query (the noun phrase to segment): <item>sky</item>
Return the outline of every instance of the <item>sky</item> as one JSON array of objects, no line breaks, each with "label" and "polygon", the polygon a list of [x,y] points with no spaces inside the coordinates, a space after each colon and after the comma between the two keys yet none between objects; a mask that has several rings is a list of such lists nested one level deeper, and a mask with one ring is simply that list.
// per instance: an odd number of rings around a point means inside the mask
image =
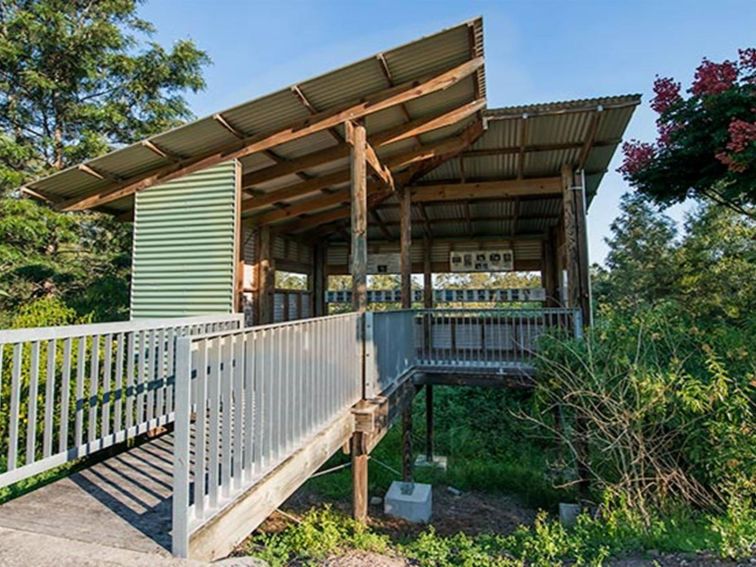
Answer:
[{"label": "sky", "polygon": [[[703,56],[716,61],[737,58],[737,48],[756,47],[756,0],[673,0],[639,1],[617,0],[532,0],[464,1],[396,0],[371,1],[147,0],[140,8],[140,15],[157,26],[153,39],[165,45],[190,37],[214,62],[205,71],[207,89],[187,97],[196,116],[208,115],[478,16],[484,19],[484,43],[488,107],[495,107],[634,93],[643,93],[643,104],[636,112],[626,132],[626,139],[652,140],[655,136],[654,113],[647,107],[655,75],[672,76],[687,86]],[[602,263],[608,250],[604,240],[610,233],[610,223],[619,214],[619,197],[630,189],[615,170],[622,160],[618,151],[590,208],[588,225],[591,261]],[[678,205],[667,212],[679,223],[690,205]]]}]

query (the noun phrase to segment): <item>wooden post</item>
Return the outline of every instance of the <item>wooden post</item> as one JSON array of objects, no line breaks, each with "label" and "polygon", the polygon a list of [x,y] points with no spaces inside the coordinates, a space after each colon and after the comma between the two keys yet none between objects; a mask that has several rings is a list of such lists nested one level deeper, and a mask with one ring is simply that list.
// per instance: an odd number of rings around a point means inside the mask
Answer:
[{"label": "wooden post", "polygon": [[[581,255],[581,242],[585,237],[585,217],[581,190],[576,186],[572,167],[564,164],[561,171],[563,191],[564,260],[566,264],[568,279],[567,291],[568,307],[579,308],[583,315],[583,322],[586,326],[590,320],[590,299],[588,290],[589,280],[587,260],[587,243]],[[590,457],[587,439],[587,426],[583,417],[578,416],[575,421],[574,436],[580,496],[584,498],[588,496],[590,485],[589,462]]]},{"label": "wooden post", "polygon": [[563,165],[561,173],[563,189],[563,217],[565,242],[564,247],[568,278],[568,287],[567,294],[569,307],[581,309],[584,324],[589,325],[591,318],[590,293],[590,285],[588,267],[587,242],[587,233],[583,190],[582,186],[575,183],[574,173],[570,165]]},{"label": "wooden post", "polygon": [[426,463],[433,463],[434,448],[433,429],[434,431],[433,414],[433,387],[430,383],[425,386],[426,418]]},{"label": "wooden post", "polygon": [[542,284],[546,293],[546,307],[555,307],[559,305],[558,290],[558,269],[556,255],[556,243],[554,239],[554,231],[550,230],[547,238],[543,243],[541,268]]},{"label": "wooden post", "polygon": [[[409,188],[403,187],[399,195],[400,207],[400,259],[401,281],[401,305],[403,309],[410,309],[412,305],[411,277],[412,273],[411,256],[411,193]],[[412,402],[403,411],[402,415],[403,449],[402,472],[404,481],[409,483],[412,479]]]},{"label": "wooden post", "polygon": [[320,242],[314,246],[313,263],[313,281],[312,285],[313,293],[313,313],[315,317],[326,315],[325,296],[327,279],[325,273],[325,268],[327,251],[325,243]]},{"label": "wooden post", "polygon": [[[346,122],[345,126],[347,138],[351,145],[350,157],[351,165],[351,262],[353,310],[363,314],[367,308],[367,169],[366,154],[367,150],[366,131],[364,125]],[[352,438],[353,518],[363,523],[367,517],[368,487],[368,457],[363,434],[355,431]]]},{"label": "wooden post", "polygon": [[368,510],[368,455],[365,445],[365,440],[363,432],[356,432],[352,435],[351,446],[352,474],[353,484],[353,517],[356,521],[365,522],[367,518]]},{"label": "wooden post", "polygon": [[424,308],[428,309],[432,309],[434,304],[432,278],[432,265],[431,260],[432,240],[425,236],[423,246],[423,278],[424,282],[423,289],[423,296]]},{"label": "wooden post", "polygon": [[273,322],[273,310],[275,279],[275,273],[273,265],[271,243],[271,234],[269,226],[260,226],[259,232],[257,252],[258,292],[258,300],[259,304],[258,309],[259,318],[256,324],[265,324]]},{"label": "wooden post", "polygon": [[365,312],[367,308],[367,174],[366,151],[366,133],[364,125],[347,123],[347,130],[351,130],[349,137],[351,144],[351,261],[353,309],[358,312]]},{"label": "wooden post", "polygon": [[399,199],[400,203],[400,261],[401,283],[401,307],[404,309],[410,309],[412,305],[412,296],[411,281],[412,275],[411,252],[411,191],[407,188],[402,187],[400,191]]},{"label": "wooden post", "polygon": [[244,313],[244,271],[245,263],[244,254],[245,232],[241,217],[242,173],[242,167],[238,159],[235,163],[236,167],[236,233],[237,259],[235,268],[234,299],[234,308],[237,313]]}]

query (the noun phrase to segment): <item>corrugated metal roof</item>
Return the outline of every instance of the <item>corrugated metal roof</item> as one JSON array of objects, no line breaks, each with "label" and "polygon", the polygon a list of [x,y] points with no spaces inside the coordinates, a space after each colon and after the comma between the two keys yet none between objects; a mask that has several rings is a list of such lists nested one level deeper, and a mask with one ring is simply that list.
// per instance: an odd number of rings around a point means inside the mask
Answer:
[{"label": "corrugated metal roof", "polygon": [[[245,136],[265,135],[304,121],[314,112],[331,110],[364,98],[390,87],[450,69],[482,54],[482,20],[478,18],[453,27],[262,97],[225,110],[220,113],[230,126]],[[138,142],[89,161],[85,164],[105,175],[106,179],[97,179],[73,167],[27,185],[31,188],[58,200],[77,198],[114,187],[125,180],[133,181],[171,164],[171,160],[160,157]],[[484,70],[482,66],[473,76],[450,88],[430,94],[405,106],[408,116],[399,108],[393,108],[369,117],[366,122],[369,134],[389,128],[410,120],[424,117],[438,109],[448,109],[485,96]],[[220,151],[238,142],[237,138],[211,115],[150,138],[151,142],[168,153],[189,160]],[[323,132],[275,149],[278,156],[293,158],[337,143],[337,138]],[[108,204],[103,210],[110,212],[128,211],[132,207],[133,199],[129,197]],[[260,163],[245,158],[241,164],[260,168]],[[388,77],[379,58],[384,58],[388,68]]]}]

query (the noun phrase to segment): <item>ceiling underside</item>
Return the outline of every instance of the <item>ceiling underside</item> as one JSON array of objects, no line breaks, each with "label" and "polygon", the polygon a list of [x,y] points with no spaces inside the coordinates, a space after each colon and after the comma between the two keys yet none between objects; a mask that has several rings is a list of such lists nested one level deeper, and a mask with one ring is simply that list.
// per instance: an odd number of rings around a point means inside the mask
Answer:
[{"label": "ceiling underside", "polygon": [[[482,19],[476,19],[161,134],[27,185],[26,190],[62,209],[92,208],[128,219],[133,209],[134,187],[164,179],[219,156],[239,157],[243,174],[242,216],[252,225],[268,224],[282,233],[335,239],[349,238],[349,146],[343,124],[312,128],[345,111],[365,125],[369,142],[382,165],[389,168],[396,185],[413,186],[412,228],[414,237],[541,235],[558,220],[561,200],[538,184],[559,176],[563,163],[585,170],[589,197],[594,194],[640,97],[633,95],[485,110]],[[399,238],[399,211],[396,196],[375,175],[368,183],[369,239],[389,240]],[[470,184],[506,181],[506,187],[479,188]],[[238,149],[251,146],[263,150],[238,153]],[[265,145],[266,140],[284,141]]]}]

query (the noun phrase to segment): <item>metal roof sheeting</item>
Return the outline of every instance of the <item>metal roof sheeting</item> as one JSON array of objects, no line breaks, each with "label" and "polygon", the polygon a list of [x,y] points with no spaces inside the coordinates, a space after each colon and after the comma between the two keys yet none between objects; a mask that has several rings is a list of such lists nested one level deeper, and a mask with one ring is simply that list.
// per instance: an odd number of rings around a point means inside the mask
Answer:
[{"label": "metal roof sheeting", "polygon": [[[316,112],[330,110],[374,94],[394,84],[400,84],[446,70],[482,54],[482,20],[478,18],[374,56],[223,111],[219,114],[235,129],[247,136],[265,135],[305,120],[312,114],[294,90],[299,89]],[[150,138],[155,145],[188,160],[211,154],[239,141],[211,115]],[[138,142],[85,163],[94,169],[106,172],[113,178],[130,180],[169,165],[170,161],[155,154]],[[29,187],[57,200],[64,200],[117,186],[112,179],[98,179],[80,171],[75,166],[45,178],[29,183]],[[428,95],[416,103],[417,108],[410,111],[410,119],[423,117],[429,109],[450,108],[461,102],[471,102],[474,96],[485,96],[483,67],[460,85]],[[311,152],[313,147],[327,144],[328,135],[322,133],[282,148],[282,154],[289,157]],[[404,121],[398,108],[370,118],[367,122],[368,129],[385,129]],[[112,213],[131,209],[133,199],[127,198],[109,204],[104,210]],[[384,73],[379,57],[383,57],[388,65],[390,78]]]}]

